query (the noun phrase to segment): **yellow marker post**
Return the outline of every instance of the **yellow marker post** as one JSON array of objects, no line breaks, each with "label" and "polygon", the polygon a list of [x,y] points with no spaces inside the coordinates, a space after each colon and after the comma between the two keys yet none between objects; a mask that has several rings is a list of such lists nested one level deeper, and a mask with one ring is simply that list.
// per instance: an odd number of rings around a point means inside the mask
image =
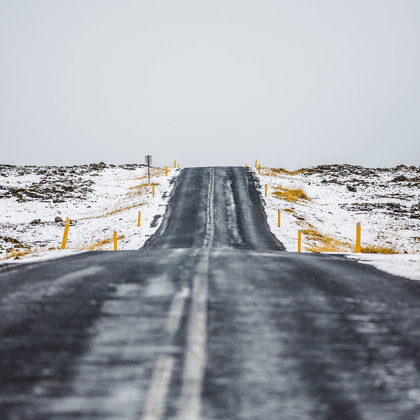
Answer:
[{"label": "yellow marker post", "polygon": [[257,168],[257,159],[255,162],[255,168]]},{"label": "yellow marker post", "polygon": [[118,232],[114,231],[114,251],[117,251],[117,233]]},{"label": "yellow marker post", "polygon": [[66,219],[65,227],[64,232],[64,234],[62,242],[61,249],[65,249],[66,247],[67,238],[69,229],[70,220],[67,217]]},{"label": "yellow marker post", "polygon": [[177,166],[178,170],[179,168],[179,163]]},{"label": "yellow marker post", "polygon": [[267,197],[267,183],[265,186],[265,197]]},{"label": "yellow marker post", "polygon": [[362,223],[358,222],[356,228],[356,244],[355,251],[356,253],[360,253],[361,251],[361,224]]},{"label": "yellow marker post", "polygon": [[139,211],[138,214],[138,227],[140,227],[141,217],[141,211]]},{"label": "yellow marker post", "polygon": [[174,168],[178,167],[176,165],[176,160],[174,160]]},{"label": "yellow marker post", "polygon": [[165,176],[169,175],[168,174],[168,168],[166,165],[165,170]]},{"label": "yellow marker post", "polygon": [[247,164],[245,164],[245,167],[247,167]]},{"label": "yellow marker post", "polygon": [[156,196],[155,195],[155,187],[153,183],[152,185],[152,197]]},{"label": "yellow marker post", "polygon": [[301,232],[299,229],[298,234],[298,252],[301,252]]},{"label": "yellow marker post", "polygon": [[280,227],[281,218],[280,214],[280,210],[278,210],[278,227]]},{"label": "yellow marker post", "polygon": [[258,168],[258,175],[260,175],[260,170],[261,168],[259,163]]}]

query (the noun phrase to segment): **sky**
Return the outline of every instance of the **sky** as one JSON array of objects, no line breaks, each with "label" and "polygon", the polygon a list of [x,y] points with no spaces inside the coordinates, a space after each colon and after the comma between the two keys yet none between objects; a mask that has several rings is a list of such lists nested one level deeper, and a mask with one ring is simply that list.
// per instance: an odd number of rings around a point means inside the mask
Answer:
[{"label": "sky", "polygon": [[322,164],[347,163],[371,167],[420,164],[420,1],[414,0],[73,0],[0,0],[0,163],[23,165],[75,165],[102,161],[116,164],[144,162],[145,155],[152,155],[154,165],[172,165],[175,158],[180,166],[253,165],[256,159],[261,165],[294,169]]}]

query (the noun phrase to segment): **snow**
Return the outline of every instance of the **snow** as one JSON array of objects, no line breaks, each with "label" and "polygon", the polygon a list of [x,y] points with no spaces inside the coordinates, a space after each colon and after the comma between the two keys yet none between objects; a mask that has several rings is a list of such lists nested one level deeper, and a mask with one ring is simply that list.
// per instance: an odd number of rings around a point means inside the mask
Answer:
[{"label": "snow", "polygon": [[[256,169],[252,168],[259,180],[268,222],[273,233],[285,246],[287,251],[297,252],[298,231],[312,227],[322,234],[336,239],[346,244],[346,249],[338,252],[347,252],[348,256],[362,263],[369,263],[385,271],[417,280],[419,279],[419,266],[420,240],[420,168],[401,165],[395,168],[366,168],[348,165],[327,165],[308,169],[300,173],[292,174],[286,172],[274,173],[267,168],[261,168],[261,176]],[[354,254],[357,222],[361,222],[362,236],[362,246],[371,246],[391,248],[400,255],[366,254]],[[276,187],[290,188],[300,187],[311,200],[299,200],[293,203],[276,198],[273,194]],[[309,240],[302,234],[302,252],[308,252]],[[278,228],[278,209],[281,215],[281,226]],[[265,197],[265,184],[269,188]],[[349,191],[348,186],[357,190]]]},{"label": "snow", "polygon": [[[151,183],[155,184],[155,196],[152,198],[152,186],[147,184],[147,168],[142,165],[124,165],[118,166],[101,164],[100,168],[96,165],[58,168],[52,167],[14,167],[0,166],[0,256],[3,263],[31,262],[54,258],[85,251],[94,244],[104,240],[109,241],[96,249],[113,250],[113,232],[116,231],[118,236],[118,250],[133,250],[141,248],[149,237],[156,231],[162,221],[174,182],[179,173],[180,169],[169,169],[166,177],[164,168],[152,168]],[[71,220],[66,249],[60,251],[64,230],[64,223],[67,217]],[[24,247],[31,248],[31,252],[16,259],[6,257],[14,254],[12,250],[25,251]],[[138,214],[141,210],[141,224],[138,228]],[[55,222],[55,217],[61,217],[63,222]],[[66,192],[66,188],[74,191]]]},{"label": "snow", "polygon": [[[139,187],[146,183],[147,168],[142,165],[108,165],[102,164],[72,167],[21,167],[0,165],[0,264],[12,264],[47,260],[82,252],[102,240],[110,240],[100,249],[113,250],[113,231],[118,231],[118,250],[133,250],[141,248],[149,237],[156,231],[162,221],[175,180],[181,170],[169,168],[167,177],[163,168],[153,168],[151,182],[157,184],[152,198],[151,186]],[[322,234],[330,236],[347,244],[346,255],[362,263],[367,263],[387,272],[416,280],[420,280],[420,198],[420,168],[401,166],[394,168],[365,168],[347,165],[330,165],[311,168],[296,174],[284,172],[275,173],[263,167],[260,175],[253,169],[260,182],[268,223],[273,233],[285,246],[287,251],[297,251],[298,230],[313,227]],[[355,232],[358,221],[362,227],[362,246],[373,245],[393,248],[399,255],[365,254],[354,254]],[[278,186],[302,188],[310,199],[292,203],[276,198],[272,194]],[[60,250],[64,229],[64,222],[54,222],[56,216],[71,220],[66,250]],[[17,259],[5,257],[12,255],[11,250],[23,246],[30,247],[32,252]],[[308,252],[308,239],[302,234],[302,252]],[[137,227],[138,211],[141,211],[141,227]],[[278,228],[278,209],[281,213],[281,226]],[[269,189],[265,198],[265,184]],[[8,237],[19,243],[10,242]]]},{"label": "snow", "polygon": [[420,255],[408,254],[401,255],[367,254],[347,254],[347,258],[354,259],[360,263],[372,265],[382,271],[384,271],[394,275],[416,280],[420,280]]}]

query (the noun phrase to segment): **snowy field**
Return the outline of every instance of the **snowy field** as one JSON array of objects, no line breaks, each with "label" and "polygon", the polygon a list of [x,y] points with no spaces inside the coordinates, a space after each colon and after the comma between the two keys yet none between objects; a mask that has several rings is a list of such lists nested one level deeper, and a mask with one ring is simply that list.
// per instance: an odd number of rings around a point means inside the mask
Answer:
[{"label": "snowy field", "polygon": [[[261,175],[253,168],[259,179],[269,225],[272,231],[285,246],[288,251],[297,251],[298,243],[298,230],[302,231],[302,252],[319,249],[325,252],[340,252],[365,263],[369,263],[390,273],[420,280],[420,167],[407,167],[403,165],[393,168],[380,168],[374,169],[348,165],[324,165],[293,172],[261,168]],[[396,252],[392,255],[373,254],[367,253],[355,254],[356,224],[361,222],[361,235],[362,247],[369,249],[379,249]],[[308,198],[291,201],[277,198],[274,194],[279,187],[285,190],[301,189]],[[280,209],[280,227],[278,227],[278,213]],[[267,196],[264,195],[267,184]]]},{"label": "snowy field", "polygon": [[[147,181],[147,168],[142,165],[107,165],[102,163],[69,167],[23,167],[0,165],[0,261],[5,265],[59,257],[88,250],[113,250],[113,231],[118,234],[118,250],[140,249],[161,223],[174,182],[180,170],[170,168],[166,177],[164,168],[153,168],[151,181],[155,186],[155,197],[152,197],[152,188]],[[347,165],[324,165],[292,173],[262,167],[260,176],[253,168],[260,182],[268,221],[272,231],[290,252],[297,251],[298,230],[302,230],[302,252],[315,251],[343,253],[364,263],[369,263],[394,274],[420,280],[420,168],[403,166],[373,169]],[[362,228],[362,246],[391,250],[397,254],[354,254],[356,225],[359,221]],[[273,195],[279,187],[285,190],[297,188],[303,190],[308,198],[291,201]],[[60,250],[66,217],[71,220],[66,250]],[[141,213],[141,226],[137,226],[139,210]],[[328,242],[326,248],[316,235]],[[278,210],[280,210],[281,224],[278,228]],[[267,184],[267,197],[264,189]]]},{"label": "snowy field", "polygon": [[[118,249],[139,249],[158,227],[165,212],[171,189],[179,170],[169,169],[166,177],[164,168],[151,168],[151,184],[155,184],[155,196],[152,198],[152,186],[148,185],[147,168],[142,165],[125,165],[117,166],[100,163],[89,165],[70,167],[30,167],[0,166],[0,259],[11,261],[25,260],[29,257],[48,258],[85,250],[113,250],[113,235],[116,230],[118,239]],[[62,242],[66,217],[71,221],[67,242],[66,251],[60,250]],[[141,211],[140,227],[138,227],[138,215]]]}]

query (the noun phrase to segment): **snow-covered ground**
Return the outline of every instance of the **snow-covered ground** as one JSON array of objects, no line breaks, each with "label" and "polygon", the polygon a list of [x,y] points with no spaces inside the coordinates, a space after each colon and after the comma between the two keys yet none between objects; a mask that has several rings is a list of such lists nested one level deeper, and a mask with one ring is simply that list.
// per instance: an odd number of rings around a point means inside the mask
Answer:
[{"label": "snow-covered ground", "polygon": [[[178,170],[169,168],[167,177],[163,168],[153,168],[151,181],[156,184],[153,198],[151,185],[147,185],[147,168],[142,165],[109,165],[97,164],[68,167],[23,167],[0,165],[0,259],[2,263],[19,263],[58,257],[91,249],[113,250],[113,231],[118,233],[118,249],[139,249],[160,225]],[[289,251],[297,251],[298,230],[310,229],[337,240],[341,247],[337,252],[346,252],[348,256],[364,263],[369,263],[391,273],[420,280],[420,168],[403,166],[374,169],[348,165],[324,165],[307,169],[296,174],[262,168],[259,176],[269,227]],[[398,255],[354,254],[356,223],[361,221],[362,233],[362,246],[370,245],[395,249]],[[291,202],[273,197],[276,187],[301,188],[310,199]],[[60,250],[64,229],[64,222],[67,217],[71,220],[66,250]],[[302,234],[302,252],[318,245]],[[141,226],[137,227],[138,211],[141,211]],[[278,210],[280,210],[281,226],[278,228]],[[63,221],[54,221],[59,216]]]},{"label": "snow-covered ground", "polygon": [[[179,173],[178,169],[168,169],[168,176],[165,176],[165,168],[151,168],[151,183],[155,185],[155,196],[152,198],[152,186],[147,183],[147,168],[142,165],[116,165],[97,164],[69,167],[33,167],[0,166],[0,259],[14,262],[27,261],[29,257],[40,259],[50,258],[90,249],[98,249],[109,250],[113,249],[113,233],[117,231],[118,241],[118,249],[139,249],[157,229],[165,212],[168,199],[175,179]],[[67,242],[66,251],[57,250],[61,247],[66,217],[71,220]],[[138,214],[141,210],[141,222],[138,228]],[[19,254],[19,260],[13,259]]]},{"label": "snow-covered ground", "polygon": [[[324,165],[313,168],[309,168],[294,174],[287,171],[273,171],[268,168],[261,168],[261,175],[254,169],[259,179],[269,225],[272,231],[285,246],[288,251],[297,251],[299,230],[315,230],[324,236],[334,238],[342,247],[335,252],[344,252],[361,262],[370,263],[383,270],[415,279],[420,279],[420,193],[420,167],[407,167],[403,165],[393,168],[367,168],[349,165]],[[371,246],[391,249],[399,255],[354,254],[356,234],[356,225],[361,222],[361,238],[363,247]],[[276,186],[288,189],[301,188],[310,199],[291,202],[275,197]],[[318,244],[302,233],[302,252],[315,248]],[[278,228],[278,210],[280,210],[281,223]],[[267,185],[267,196],[265,196],[265,185]]]}]

